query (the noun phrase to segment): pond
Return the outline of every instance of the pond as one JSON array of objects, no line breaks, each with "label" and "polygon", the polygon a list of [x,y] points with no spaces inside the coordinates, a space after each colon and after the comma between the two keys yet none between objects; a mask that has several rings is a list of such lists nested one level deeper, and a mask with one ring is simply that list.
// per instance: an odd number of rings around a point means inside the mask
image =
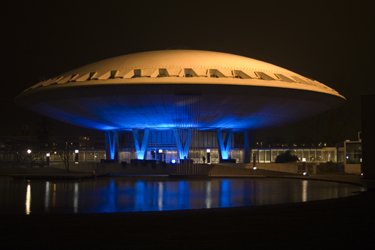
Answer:
[{"label": "pond", "polygon": [[0,177],[0,213],[5,214],[9,213],[24,214],[59,213],[107,213],[141,211],[155,211],[236,207],[251,206],[311,201],[344,197],[353,195],[363,190],[361,186],[331,182],[295,179],[259,178],[229,178],[193,179],[117,177],[109,177],[76,181],[55,181],[15,179],[6,177]]}]

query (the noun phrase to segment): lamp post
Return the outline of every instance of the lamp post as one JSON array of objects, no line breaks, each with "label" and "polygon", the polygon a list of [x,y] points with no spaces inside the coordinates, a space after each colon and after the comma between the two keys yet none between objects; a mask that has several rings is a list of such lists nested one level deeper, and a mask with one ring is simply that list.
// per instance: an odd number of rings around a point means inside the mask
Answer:
[{"label": "lamp post", "polygon": [[164,162],[164,153],[163,149],[159,149],[158,152],[158,159],[160,162]]},{"label": "lamp post", "polygon": [[48,153],[50,152],[46,153],[46,166],[49,166],[50,162],[50,153]]},{"label": "lamp post", "polygon": [[210,154],[211,150],[209,148],[205,150],[207,151],[206,152],[207,156],[206,154],[207,158],[206,156],[207,160],[207,164],[210,164],[211,163],[210,158]]},{"label": "lamp post", "polygon": [[75,149],[74,154],[74,160],[75,164],[78,164],[79,162],[79,150],[77,149]]},{"label": "lamp post", "polygon": [[308,173],[306,162],[306,158],[302,158],[303,173],[302,173],[305,177]]}]

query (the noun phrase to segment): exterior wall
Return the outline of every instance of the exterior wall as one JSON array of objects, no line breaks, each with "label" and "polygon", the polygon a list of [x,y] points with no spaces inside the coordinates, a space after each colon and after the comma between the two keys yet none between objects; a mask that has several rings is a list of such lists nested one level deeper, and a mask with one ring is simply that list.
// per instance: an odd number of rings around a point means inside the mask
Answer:
[{"label": "exterior wall", "polygon": [[[274,163],[277,156],[287,150],[291,150],[296,154],[301,162],[304,157],[307,163],[339,162],[338,163],[360,164],[361,156],[356,147],[353,148],[357,151],[350,151],[353,145],[361,142],[357,142],[345,142],[343,147],[338,148],[334,147],[306,148],[261,148],[251,150],[251,161],[255,153],[257,163]],[[56,149],[58,151],[34,150],[29,157],[26,153],[25,145],[30,145],[30,148],[38,148],[37,145],[33,145],[31,141],[37,141],[37,138],[25,137],[20,138],[16,137],[13,138],[7,137],[1,139],[0,161],[3,165],[7,163],[11,164],[19,162],[23,163],[36,162],[42,162],[46,160],[46,153],[50,152],[50,162],[63,162],[63,151]],[[211,149],[210,158],[212,164],[219,163],[219,155],[216,131],[202,131],[192,130],[192,140],[189,149],[189,158],[196,163],[202,163],[207,160],[207,149]],[[175,138],[171,130],[151,130],[147,149],[146,160],[155,159],[155,155],[152,151],[157,151],[160,149],[163,151],[162,160],[168,163],[174,160],[178,162],[179,160]],[[72,141],[78,138],[79,143],[71,145],[70,160],[74,161],[74,148],[79,149],[79,162],[100,162],[101,159],[106,159],[106,154],[104,148],[103,139],[84,137],[68,138]],[[133,135],[128,131],[123,131],[119,133],[119,162],[130,162],[131,159],[136,159],[137,157],[134,147]],[[245,158],[243,132],[236,132],[232,134],[230,158],[235,160],[236,163],[243,163]],[[65,138],[54,138],[52,146],[59,141],[63,143]],[[13,148],[6,145],[19,145]],[[55,148],[64,149],[61,145]],[[14,150],[14,148],[21,148],[22,150]],[[4,143],[8,141],[13,143]],[[93,150],[97,148],[101,150]],[[349,160],[345,159],[349,156]]]},{"label": "exterior wall", "polygon": [[264,164],[261,163],[257,164],[257,168],[260,169],[272,171],[282,172],[289,173],[298,173],[298,167],[297,163],[262,163]]},{"label": "exterior wall", "polygon": [[360,175],[362,171],[361,168],[361,164],[346,164],[345,163],[344,168],[345,173],[349,174],[353,174]]},{"label": "exterior wall", "polygon": [[[193,130],[191,143],[189,149],[189,159],[192,159],[196,163],[204,163],[204,160],[207,161],[207,149],[210,149],[210,163],[220,163],[217,136],[216,131],[203,131]],[[150,130],[149,140],[147,148],[146,159],[151,160],[159,157],[157,153],[161,149],[163,152],[163,159],[168,163],[174,160],[179,163],[179,160],[176,143],[172,130]],[[119,159],[122,161],[130,162],[130,160],[136,158],[133,139],[129,131],[125,131],[120,134],[120,154]],[[231,159],[235,159],[237,163],[241,163],[244,161],[243,142],[243,133],[233,133],[232,135],[230,157]]]},{"label": "exterior wall", "polygon": [[[207,154],[206,149],[189,149],[189,159],[193,160],[195,164],[196,163],[203,163],[203,157],[205,157],[205,161],[207,161]],[[178,154],[176,149],[163,149],[163,159],[169,164],[172,160],[176,160],[176,162],[179,162]],[[242,149],[232,149],[230,153],[231,159],[235,159],[237,163],[242,163],[243,161],[244,154]],[[119,159],[122,161],[130,163],[130,160],[136,158],[136,155],[134,151],[130,151],[121,151]],[[217,148],[210,148],[211,152],[210,153],[210,163],[219,163],[219,152]],[[153,159],[151,150],[158,151],[157,149],[148,149],[146,156],[146,160],[150,160]]]},{"label": "exterior wall", "polygon": [[344,142],[344,150],[345,154],[344,165],[344,169],[345,173],[351,174],[355,174],[360,175],[362,172],[361,163],[362,165],[362,145],[361,141],[349,141],[349,140]]},{"label": "exterior wall", "polygon": [[[103,150],[80,150],[79,153],[79,161],[82,162],[100,162],[101,159],[105,159],[105,151]],[[55,151],[57,152],[51,152],[50,157],[50,161],[52,162],[56,162],[63,161],[62,155],[61,152]],[[74,152],[71,152],[70,158],[73,162],[74,158]],[[40,154],[41,156],[39,157],[45,157],[46,152],[41,152]]]},{"label": "exterior wall", "polygon": [[[81,162],[78,164],[73,163],[75,162],[71,162],[69,166],[69,171],[76,172],[80,172],[93,173],[94,169],[96,172],[100,163],[98,162]],[[65,169],[65,165],[60,161],[53,161],[55,162],[51,162],[50,166],[54,168]]]},{"label": "exterior wall", "polygon": [[[306,162],[313,162],[315,163],[333,161],[331,162],[343,162],[342,160],[344,153],[341,147],[338,152],[335,148],[322,148],[320,149],[294,149],[296,155],[302,160],[302,157],[306,158]],[[286,151],[288,149],[254,149],[250,152],[256,154],[256,159],[257,163],[273,163],[278,155]],[[100,162],[100,160],[106,158],[106,154],[104,150],[79,150],[79,162]],[[203,157],[207,158],[206,146],[202,148],[190,148],[189,153],[189,158],[193,160],[196,163],[203,163]],[[130,162],[131,159],[136,159],[136,154],[134,149],[130,148],[122,148],[119,153],[119,161]],[[176,148],[167,147],[169,148],[163,149],[164,159],[166,162],[170,162],[174,159],[178,162],[178,156]],[[235,159],[237,163],[243,163],[244,157],[244,149],[232,148],[230,155],[231,159]],[[50,152],[50,162],[56,162],[63,161],[61,151]],[[0,152],[0,161],[14,161],[14,153],[6,152]],[[219,163],[219,155],[218,148],[210,148],[211,152],[211,163]],[[33,159],[45,160],[46,151],[41,151],[33,154]],[[149,148],[146,155],[146,159],[153,159],[151,151],[153,150],[157,150],[157,148]],[[73,162],[74,156],[74,152],[71,152],[70,158]],[[331,156],[338,154],[339,158]]]},{"label": "exterior wall", "polygon": [[361,164],[362,162],[362,145],[361,141],[350,141],[348,140],[344,142],[345,159],[345,163],[348,164]]}]

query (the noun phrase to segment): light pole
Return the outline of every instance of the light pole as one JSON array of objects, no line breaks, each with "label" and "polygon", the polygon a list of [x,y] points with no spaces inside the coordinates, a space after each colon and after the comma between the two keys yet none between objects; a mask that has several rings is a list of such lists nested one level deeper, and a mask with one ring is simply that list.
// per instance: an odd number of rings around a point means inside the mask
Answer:
[{"label": "light pole", "polygon": [[308,173],[306,162],[306,158],[302,158],[303,173],[301,173],[305,176],[309,174]]},{"label": "light pole", "polygon": [[77,149],[75,149],[74,154],[74,160],[75,164],[78,164],[79,162],[79,150]]},{"label": "light pole", "polygon": [[50,153],[48,153],[50,152],[46,153],[46,166],[49,166],[50,162]]},{"label": "light pole", "polygon": [[206,149],[207,156],[206,154],[207,158],[207,164],[210,164],[211,163],[210,158],[210,154],[211,150],[209,149],[210,148]]}]

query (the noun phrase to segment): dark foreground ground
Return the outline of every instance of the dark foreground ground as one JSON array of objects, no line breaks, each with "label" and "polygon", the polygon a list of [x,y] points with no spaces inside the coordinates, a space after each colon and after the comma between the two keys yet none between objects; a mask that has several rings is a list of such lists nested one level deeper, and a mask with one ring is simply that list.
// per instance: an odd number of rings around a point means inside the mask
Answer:
[{"label": "dark foreground ground", "polygon": [[340,199],[291,204],[242,208],[165,212],[110,214],[75,215],[32,215],[28,216],[14,215],[0,215],[0,249],[219,249],[258,249],[262,248],[289,249],[375,249],[375,192],[371,191],[354,196]]}]

